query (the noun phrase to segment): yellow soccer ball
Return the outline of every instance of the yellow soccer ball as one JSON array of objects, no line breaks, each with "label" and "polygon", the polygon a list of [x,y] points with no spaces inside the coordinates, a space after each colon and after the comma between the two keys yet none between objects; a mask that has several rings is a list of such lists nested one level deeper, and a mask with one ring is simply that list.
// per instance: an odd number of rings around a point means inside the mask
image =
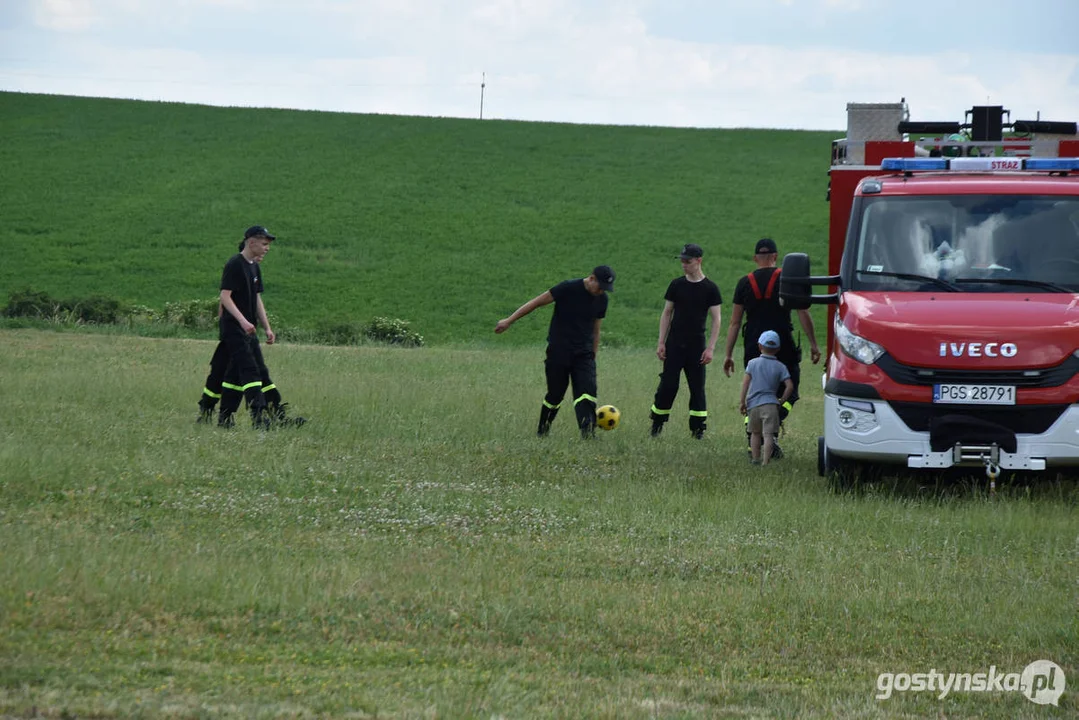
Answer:
[{"label": "yellow soccer ball", "polygon": [[620,413],[618,409],[612,405],[605,405],[598,408],[596,412],[596,423],[598,427],[604,430],[613,430],[618,426],[620,418]]}]

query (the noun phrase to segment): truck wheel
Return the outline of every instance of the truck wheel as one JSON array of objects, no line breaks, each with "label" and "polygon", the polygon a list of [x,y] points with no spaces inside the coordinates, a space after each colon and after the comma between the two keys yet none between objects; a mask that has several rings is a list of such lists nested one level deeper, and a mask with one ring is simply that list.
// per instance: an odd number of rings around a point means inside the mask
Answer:
[{"label": "truck wheel", "polygon": [[825,438],[821,435],[818,439],[818,472],[821,477],[828,477],[837,474],[848,469],[851,463],[840,458],[830,451],[825,442]]},{"label": "truck wheel", "polygon": [[867,466],[863,463],[842,458],[832,453],[825,443],[824,437],[818,437],[818,471],[820,475],[828,479],[830,485],[833,489],[841,491],[851,490],[861,484],[863,480],[868,480]]}]

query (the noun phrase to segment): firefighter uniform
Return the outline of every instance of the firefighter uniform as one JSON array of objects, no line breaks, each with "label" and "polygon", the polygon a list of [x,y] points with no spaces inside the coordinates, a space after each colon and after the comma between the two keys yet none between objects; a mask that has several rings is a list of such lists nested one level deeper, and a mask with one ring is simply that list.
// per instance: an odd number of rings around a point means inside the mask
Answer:
[{"label": "firefighter uniform", "polygon": [[[582,435],[588,436],[594,431],[598,389],[594,347],[594,322],[605,317],[608,304],[607,294],[594,295],[588,291],[582,278],[562,282],[549,289],[555,303],[549,328],[545,367],[547,391],[543,401],[538,429],[538,435],[546,435],[560,408],[567,389],[572,382],[574,412]],[[597,278],[606,289],[610,288],[614,277],[609,268],[602,266],[593,274],[607,272],[607,276]]]},{"label": "firefighter uniform", "polygon": [[696,282],[691,281],[684,276],[671,280],[664,299],[673,304],[673,315],[668,333],[665,339],[666,355],[651,410],[652,434],[657,436],[668,419],[679,388],[680,376],[684,373],[689,391],[689,428],[694,437],[700,438],[706,428],[707,408],[705,389],[706,372],[701,357],[706,347],[705,326],[710,309],[722,303],[721,294],[715,283],[706,277]]},{"label": "firefighter uniform", "polygon": [[[232,415],[239,406],[240,396],[245,399],[256,427],[269,427],[270,419],[266,412],[267,400],[263,392],[265,376],[268,380],[268,372],[263,361],[257,333],[247,334],[236,318],[229,312],[222,312],[219,321],[219,341],[225,347],[229,363],[223,386],[223,394],[219,425],[232,425]],[[258,308],[259,295],[263,290],[263,282],[259,263],[248,259],[241,251],[228,260],[223,270],[220,287],[222,291],[229,291],[232,299],[243,318],[257,327],[259,323]],[[254,226],[245,232],[244,242],[253,237],[260,236],[273,240],[274,236],[261,226]]]},{"label": "firefighter uniform", "polygon": [[764,331],[771,330],[779,335],[781,345],[775,356],[788,368],[794,388],[789,400],[780,408],[780,419],[785,418],[798,398],[801,350],[794,340],[790,309],[779,304],[778,286],[781,269],[774,267],[756,269],[740,279],[736,286],[733,302],[744,307],[742,332],[744,351],[744,366],[760,355],[757,340]]}]

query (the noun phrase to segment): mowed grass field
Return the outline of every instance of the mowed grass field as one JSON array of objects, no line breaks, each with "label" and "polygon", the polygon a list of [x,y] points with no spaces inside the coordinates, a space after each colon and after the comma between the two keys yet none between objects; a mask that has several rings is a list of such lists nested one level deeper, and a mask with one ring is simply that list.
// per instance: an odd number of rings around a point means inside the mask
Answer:
[{"label": "mowed grass field", "polygon": [[[710,431],[702,443],[688,437],[684,387],[664,437],[649,439],[647,414],[660,367],[652,352],[664,288],[680,270],[674,255],[685,241],[699,242],[727,303],[759,235],[824,260],[829,133],[600,127],[220,108],[0,93],[0,300],[27,286],[59,298],[104,295],[148,306],[215,296],[221,268],[247,225],[263,222],[280,235],[265,263],[266,303],[279,330],[402,317],[429,342],[426,348],[263,346],[274,378],[309,425],[290,432],[223,431],[193,423],[213,341],[128,337],[108,328],[89,333],[0,328],[0,717],[1049,717],[1077,715],[1074,687],[1079,681],[1079,492],[1073,479],[1004,480],[993,497],[980,480],[943,483],[930,476],[888,476],[858,493],[837,492],[815,473],[821,406],[818,368],[804,364],[801,402],[787,424],[786,458],[763,470],[747,464],[737,403],[739,379],[709,374]],[[623,410],[623,426],[583,444],[565,410],[546,440],[533,436],[542,394],[542,343],[551,310],[543,309],[496,338],[493,323],[559,280],[582,275],[602,261],[618,271],[599,360],[600,399]],[[1018,672],[1039,658],[1057,662],[1072,683],[1058,708],[1037,706],[1015,693],[901,693],[877,701],[879,672]]]},{"label": "mowed grass field", "polygon": [[976,482],[949,488],[891,477],[859,494],[834,493],[814,471],[821,397],[812,380],[783,440],[788,457],[763,470],[747,464],[737,410],[737,381],[713,372],[709,379],[711,427],[705,442],[689,439],[683,392],[665,436],[649,439],[647,414],[658,366],[649,349],[604,350],[599,356],[600,397],[623,409],[622,426],[586,444],[562,416],[548,439],[533,436],[542,384],[539,348],[343,348],[281,345],[265,348],[275,379],[310,424],[297,431],[256,432],[243,424],[230,432],[194,424],[195,400],[212,342],[4,329],[0,344],[0,715],[19,717],[963,717],[1036,718],[1076,716],[1071,685],[1057,708],[1034,705],[1018,693],[895,693],[889,700],[875,700],[880,672],[1018,672],[1038,658],[1057,662],[1071,681],[1078,676],[1076,486],[1066,481],[1004,485],[993,498]]}]

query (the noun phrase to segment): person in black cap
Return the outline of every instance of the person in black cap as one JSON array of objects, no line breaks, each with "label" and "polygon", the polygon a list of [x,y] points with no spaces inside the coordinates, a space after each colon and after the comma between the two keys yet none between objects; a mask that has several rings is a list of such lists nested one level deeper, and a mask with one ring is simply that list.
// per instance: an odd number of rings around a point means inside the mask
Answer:
[{"label": "person in black cap", "polygon": [[[239,406],[243,396],[242,387],[236,384],[239,378],[234,377],[230,378],[231,382],[226,382],[226,378],[231,372],[229,351],[225,341],[219,341],[210,362],[210,371],[205,381],[199,404],[198,423],[211,423],[217,403],[221,401],[223,409],[228,408],[222,417],[220,424],[225,427],[230,427],[235,423],[232,415]],[[275,423],[282,426],[300,426],[306,423],[306,418],[297,416],[289,417],[287,409],[288,403],[282,401],[280,392],[269,376],[268,369],[263,362],[260,368],[263,394],[266,398],[270,416]],[[220,324],[223,308],[219,300],[218,307],[218,318]],[[247,239],[240,242],[238,249],[242,253]]]},{"label": "person in black cap", "polygon": [[597,394],[596,356],[600,342],[600,328],[608,306],[607,292],[612,292],[615,274],[608,265],[600,265],[586,278],[563,281],[524,304],[509,316],[498,321],[494,332],[501,334],[522,317],[542,306],[555,303],[547,337],[548,343],[545,365],[547,391],[542,405],[537,436],[547,436],[571,381],[574,395],[574,409],[582,438],[594,437]]},{"label": "person in black cap", "polygon": [[[680,375],[684,373],[690,393],[689,404],[689,429],[694,438],[701,439],[706,428],[707,408],[705,389],[706,366],[711,363],[719,335],[721,322],[721,294],[716,284],[704,275],[702,269],[703,249],[698,245],[690,243],[684,246],[679,256],[684,275],[671,281],[665,294],[665,304],[660,318],[659,333],[656,355],[663,364],[659,383],[651,410],[652,436],[658,436],[669,419],[674,400],[678,392]],[[705,344],[705,323],[711,317],[711,330],[709,340]]]},{"label": "person in black cap", "polygon": [[[775,356],[788,368],[794,390],[780,408],[780,420],[784,420],[799,397],[801,347],[795,343],[789,308],[779,303],[779,277],[781,269],[777,267],[777,246],[771,238],[761,238],[755,245],[754,258],[757,268],[739,280],[734,291],[731,317],[726,340],[724,371],[729,378],[734,368],[732,356],[737,335],[741,329],[744,349],[744,366],[761,354],[756,339],[770,329],[779,335],[780,347]],[[811,316],[807,310],[797,311],[800,324],[810,343],[812,363],[820,362],[820,353]],[[782,457],[782,451],[777,442],[773,447],[773,458]]]},{"label": "person in black cap", "polygon": [[[279,392],[270,380],[258,341],[256,323],[263,327],[268,345],[276,341],[261,296],[263,288],[260,264],[275,237],[265,227],[256,225],[246,229],[239,253],[230,258],[224,268],[220,287],[219,348],[223,345],[227,359],[225,376],[221,384],[221,407],[218,424],[230,428],[234,423],[233,415],[239,407],[241,398],[246,400],[255,427],[266,429],[273,426],[275,419],[283,424],[303,425],[303,418],[288,419]],[[199,405],[212,414],[213,387],[223,364],[222,353],[216,351],[203,395],[207,400]]]}]

